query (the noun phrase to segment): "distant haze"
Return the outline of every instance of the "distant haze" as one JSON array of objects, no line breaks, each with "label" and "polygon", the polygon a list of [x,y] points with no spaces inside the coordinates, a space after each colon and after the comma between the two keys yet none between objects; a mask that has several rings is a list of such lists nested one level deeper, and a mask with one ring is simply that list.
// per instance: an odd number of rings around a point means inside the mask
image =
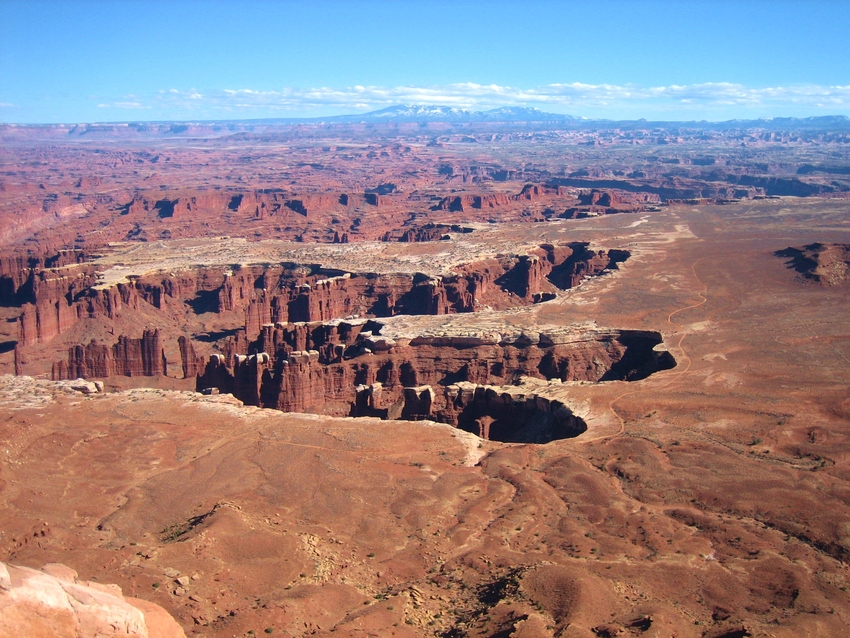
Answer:
[{"label": "distant haze", "polygon": [[240,132],[272,131],[279,127],[296,125],[401,124],[447,123],[452,124],[506,124],[515,123],[539,127],[563,129],[604,130],[608,129],[681,128],[713,130],[746,129],[832,131],[850,131],[850,117],[841,115],[788,118],[733,119],[720,122],[675,120],[671,121],[638,119],[634,120],[617,120],[579,117],[545,112],[538,109],[522,107],[504,107],[483,111],[475,111],[440,105],[397,105],[384,109],[364,113],[308,118],[247,118],[241,119],[141,121],[85,123],[0,124],[0,128],[7,132],[17,129],[37,130],[51,138],[63,130],[73,135],[129,131],[148,137],[180,135],[230,134]]},{"label": "distant haze", "polygon": [[0,121],[25,123],[192,120],[317,117],[369,112],[401,104],[450,107],[480,112],[502,107],[535,108],[545,112],[589,118],[683,121],[850,115],[850,3],[824,0],[723,1],[491,2],[424,0],[416,2],[363,1],[259,2],[137,0],[133,2],[3,0],[0,4]]}]

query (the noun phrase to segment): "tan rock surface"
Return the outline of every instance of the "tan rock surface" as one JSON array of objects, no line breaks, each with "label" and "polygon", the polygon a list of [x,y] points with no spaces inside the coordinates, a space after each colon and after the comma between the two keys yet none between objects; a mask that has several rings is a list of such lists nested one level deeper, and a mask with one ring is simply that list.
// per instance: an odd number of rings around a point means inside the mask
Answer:
[{"label": "tan rock surface", "polygon": [[75,571],[62,564],[48,564],[40,571],[30,568],[0,563],[0,635],[4,638],[106,638],[110,637],[141,638],[185,638],[185,633],[161,606],[142,600],[124,598],[119,586],[79,580]]}]

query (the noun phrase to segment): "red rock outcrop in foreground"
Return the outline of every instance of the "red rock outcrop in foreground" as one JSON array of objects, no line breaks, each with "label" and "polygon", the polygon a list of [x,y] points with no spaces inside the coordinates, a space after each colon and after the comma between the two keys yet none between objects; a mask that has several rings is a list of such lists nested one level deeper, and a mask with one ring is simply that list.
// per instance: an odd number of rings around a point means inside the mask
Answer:
[{"label": "red rock outcrop in foreground", "polygon": [[0,563],[0,638],[185,638],[185,633],[173,618],[160,606],[143,600],[123,596],[119,586],[79,580],[75,571],[61,564],[47,564],[40,570]]}]

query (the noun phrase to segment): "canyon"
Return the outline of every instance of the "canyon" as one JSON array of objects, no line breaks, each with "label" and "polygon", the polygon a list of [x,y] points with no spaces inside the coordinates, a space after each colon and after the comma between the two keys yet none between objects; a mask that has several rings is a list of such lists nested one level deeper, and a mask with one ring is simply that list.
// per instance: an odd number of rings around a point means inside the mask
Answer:
[{"label": "canyon", "polygon": [[[64,266],[57,257],[49,267],[35,265],[4,277],[9,296],[22,303],[15,365],[19,374],[32,362],[26,346],[51,343],[57,336],[79,332],[84,324],[110,322],[112,335],[118,326],[138,324],[146,313],[170,314],[184,326],[177,338],[182,379],[194,379],[197,390],[229,392],[248,405],[337,416],[380,416],[384,418],[430,419],[471,428],[482,418],[496,419],[489,431],[502,440],[524,440],[533,435],[511,433],[523,429],[521,415],[547,414],[544,440],[555,438],[554,431],[581,432],[580,427],[561,427],[573,418],[566,407],[535,397],[513,399],[509,391],[488,390],[487,386],[506,386],[524,376],[564,382],[643,378],[654,371],[676,365],[669,353],[654,350],[663,340],[656,331],[556,330],[535,335],[424,336],[411,332],[383,338],[380,318],[447,315],[543,304],[588,278],[611,272],[628,259],[628,250],[591,250],[587,242],[537,245],[518,255],[499,253],[488,259],[463,263],[468,248],[437,247],[452,266],[436,272],[358,273],[316,264],[283,263],[279,265],[197,266],[185,271],[158,272],[154,261],[115,282],[111,269],[95,260],[80,264],[81,253],[66,254]],[[52,379],[168,376],[169,367],[160,331],[147,329],[139,338],[121,335],[111,344],[94,340],[69,347],[67,358],[51,365]],[[214,316],[221,336],[206,365],[198,352],[210,338],[197,317]],[[499,249],[499,242],[491,237],[485,249]],[[121,264],[120,247],[109,259]],[[399,260],[406,258],[405,246],[399,246]],[[465,232],[467,245],[476,236]],[[462,383],[475,384],[462,391]]]},{"label": "canyon", "polygon": [[[526,334],[514,340],[469,337],[420,337],[388,340],[380,337],[380,322],[352,324],[341,321],[329,335],[326,324],[312,326],[277,326],[265,329],[250,349],[257,351],[249,356],[237,355],[228,363],[221,355],[213,355],[196,382],[201,391],[216,390],[230,393],[248,405],[276,408],[288,412],[318,412],[331,416],[375,416],[383,418],[413,420],[429,419],[462,427],[488,440],[540,443],[579,434],[587,428],[563,405],[535,396],[514,396],[511,391],[488,387],[505,385],[524,376],[563,381],[635,380],[675,365],[671,355],[652,350],[662,341],[659,334],[634,331],[591,331],[554,334],[540,333],[534,344]],[[315,348],[295,350],[299,342],[309,340]],[[486,430],[479,422],[485,418],[490,421]],[[299,339],[299,333],[308,332],[308,339]],[[541,427],[527,421],[543,420]]]},{"label": "canyon", "polygon": [[848,306],[848,139],[846,131],[812,126],[541,122],[341,122],[45,127],[0,126],[0,554],[16,588],[26,578],[48,587],[121,594],[107,603],[133,619],[151,612],[173,635],[250,638],[255,635],[505,637],[681,636],[696,638],[839,636],[850,621],[847,593],[850,437]]}]

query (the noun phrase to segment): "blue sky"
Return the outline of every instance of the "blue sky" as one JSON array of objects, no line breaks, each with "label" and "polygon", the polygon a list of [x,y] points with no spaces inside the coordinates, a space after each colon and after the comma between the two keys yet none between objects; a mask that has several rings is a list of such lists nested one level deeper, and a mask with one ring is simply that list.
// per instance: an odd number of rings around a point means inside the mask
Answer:
[{"label": "blue sky", "polygon": [[850,3],[842,0],[606,1],[586,2],[429,0],[244,2],[165,0],[38,1],[0,0],[0,122],[63,122],[224,119],[315,116],[362,112],[400,103],[445,104],[478,110],[507,105],[533,106],[545,111],[589,117],[686,120],[850,114]]}]

